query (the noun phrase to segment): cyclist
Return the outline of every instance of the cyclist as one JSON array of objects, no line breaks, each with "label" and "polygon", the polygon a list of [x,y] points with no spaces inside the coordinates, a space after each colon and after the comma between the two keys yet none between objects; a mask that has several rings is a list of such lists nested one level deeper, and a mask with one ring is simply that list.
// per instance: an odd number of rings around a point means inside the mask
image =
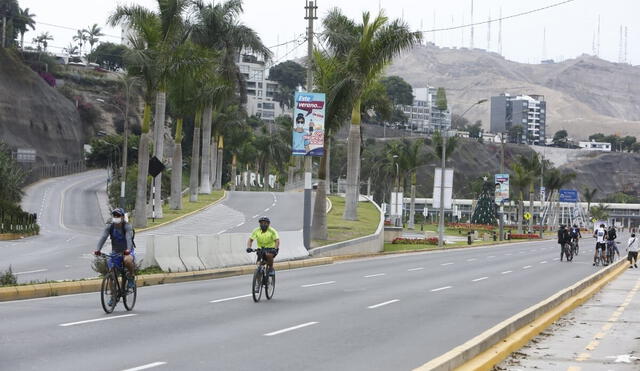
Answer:
[{"label": "cyclist", "polygon": [[258,253],[258,259],[260,259],[260,254],[264,254],[269,270],[269,275],[275,275],[275,272],[273,268],[273,261],[279,250],[280,241],[278,232],[272,227],[270,227],[270,219],[267,217],[261,217],[259,220],[259,227],[254,230],[248,240],[247,245],[247,252],[251,252],[252,243],[255,239],[257,245]]},{"label": "cyclist", "polygon": [[135,254],[133,240],[133,229],[131,225],[125,221],[125,214],[122,208],[117,208],[112,211],[112,217],[111,222],[104,230],[96,248],[94,254],[100,257],[102,248],[108,236],[111,240],[112,252],[123,255],[123,264],[126,269],[126,273],[128,280],[128,288],[134,288],[135,258]]},{"label": "cyclist", "polygon": [[565,252],[564,248],[565,244],[570,244],[571,242],[571,238],[567,229],[565,225],[560,225],[560,227],[558,231],[558,244],[560,244],[561,252],[560,261],[563,261],[563,256],[564,256],[569,260],[569,256],[565,256]]},{"label": "cyclist", "polygon": [[574,224],[569,233],[572,241],[571,240],[573,249],[574,247],[574,251],[577,255],[577,253],[579,249],[579,239],[582,238],[580,230],[576,224]]},{"label": "cyclist", "polygon": [[616,228],[612,225],[608,228],[607,235],[607,244],[609,248],[610,248],[612,252],[611,253],[612,259],[614,256],[614,254],[617,254],[619,260],[620,256],[615,240],[617,237]]},{"label": "cyclist", "polygon": [[629,268],[638,268],[637,263],[638,254],[639,246],[639,242],[636,238],[636,234],[632,233],[628,243],[627,252],[628,250],[628,260],[630,265]]},{"label": "cyclist", "polygon": [[602,256],[606,255],[605,254],[606,243],[605,241],[607,233],[605,229],[605,225],[600,223],[600,227],[595,230],[594,234],[594,238],[596,238],[596,245],[595,249],[593,266],[597,265],[596,264],[596,258],[598,255],[599,249],[602,253]]}]

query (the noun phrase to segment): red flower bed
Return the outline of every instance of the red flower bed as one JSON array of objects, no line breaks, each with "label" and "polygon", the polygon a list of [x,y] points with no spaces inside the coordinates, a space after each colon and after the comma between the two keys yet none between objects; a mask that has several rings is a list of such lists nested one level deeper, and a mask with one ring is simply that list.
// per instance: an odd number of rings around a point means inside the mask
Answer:
[{"label": "red flower bed", "polygon": [[432,237],[434,238],[419,238],[415,239],[396,237],[392,242],[392,244],[413,244],[420,245],[418,244],[431,245],[438,245],[438,238]]},{"label": "red flower bed", "polygon": [[536,234],[511,234],[511,239],[540,239],[540,235]]}]

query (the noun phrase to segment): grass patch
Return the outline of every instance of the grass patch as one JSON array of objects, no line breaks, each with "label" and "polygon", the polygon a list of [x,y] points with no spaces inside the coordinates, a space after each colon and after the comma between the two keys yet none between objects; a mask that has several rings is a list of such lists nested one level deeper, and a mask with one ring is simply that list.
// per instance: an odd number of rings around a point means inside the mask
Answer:
[{"label": "grass patch", "polygon": [[223,197],[225,191],[212,191],[210,195],[202,194],[198,195],[198,202],[189,202],[189,194],[183,196],[183,210],[174,210],[170,209],[168,204],[163,205],[163,219],[156,219],[154,223],[150,218],[148,221],[147,228],[156,226],[170,222],[182,216],[205,207],[217,201]]},{"label": "grass patch", "polygon": [[377,229],[380,219],[380,214],[377,208],[371,202],[358,202],[358,221],[348,221],[343,219],[343,215],[345,207],[345,199],[338,196],[329,196],[333,206],[327,217],[328,231],[328,240],[316,240],[312,241],[312,247],[317,247],[361,237],[375,233]]}]

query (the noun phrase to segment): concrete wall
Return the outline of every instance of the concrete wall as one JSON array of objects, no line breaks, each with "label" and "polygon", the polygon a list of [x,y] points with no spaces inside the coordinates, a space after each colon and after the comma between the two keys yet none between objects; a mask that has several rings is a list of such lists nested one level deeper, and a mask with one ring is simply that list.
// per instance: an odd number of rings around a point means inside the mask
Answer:
[{"label": "concrete wall", "polygon": [[[142,263],[142,267],[158,266],[164,271],[178,272],[220,268],[254,263],[256,258],[255,254],[246,253],[246,245],[249,235],[248,233],[229,233],[220,235],[192,235],[182,236],[160,235],[151,235],[147,236],[146,253]],[[300,259],[309,255],[302,243],[302,231],[286,231],[280,233],[281,242],[279,254],[276,258],[276,262],[281,261]]]},{"label": "concrete wall", "polygon": [[326,257],[343,255],[377,253],[384,250],[384,215],[379,206],[372,199],[367,198],[378,210],[380,214],[380,218],[378,226],[375,233],[371,235],[333,244],[315,248],[309,251],[310,255],[317,257]]}]

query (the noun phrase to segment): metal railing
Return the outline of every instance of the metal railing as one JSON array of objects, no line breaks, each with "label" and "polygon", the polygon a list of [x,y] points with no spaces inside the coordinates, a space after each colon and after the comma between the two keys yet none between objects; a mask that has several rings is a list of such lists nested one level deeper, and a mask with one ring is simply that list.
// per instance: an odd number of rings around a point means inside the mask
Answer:
[{"label": "metal railing", "polygon": [[37,224],[37,215],[24,212],[16,212],[12,209],[11,211],[0,208],[0,234],[10,233],[25,234],[36,233],[40,230]]}]

